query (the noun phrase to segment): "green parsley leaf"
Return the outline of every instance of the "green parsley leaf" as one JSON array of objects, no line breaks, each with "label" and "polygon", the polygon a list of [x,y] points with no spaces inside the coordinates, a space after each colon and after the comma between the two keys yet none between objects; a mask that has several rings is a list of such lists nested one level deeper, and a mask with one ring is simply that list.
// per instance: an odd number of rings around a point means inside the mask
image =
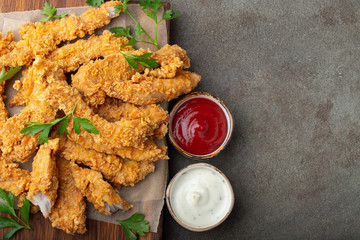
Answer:
[{"label": "green parsley leaf", "polygon": [[[75,132],[79,134],[80,132],[79,124],[85,131],[86,131],[90,133],[99,134],[95,127],[95,126],[90,123],[90,120],[83,118],[77,118],[73,116],[73,120],[74,128]],[[76,128],[75,130],[75,126],[76,124]]]},{"label": "green parsley leaf", "polygon": [[12,209],[8,206],[7,205],[0,202],[0,212],[2,212],[7,213],[13,215]]},{"label": "green parsley leaf", "polygon": [[171,20],[175,18],[178,18],[179,17],[181,13],[180,12],[176,12],[173,16],[172,10],[167,10],[165,11],[164,12],[162,18],[162,20]]},{"label": "green parsley leaf", "polygon": [[69,121],[69,118],[66,118],[62,123],[58,130],[58,134],[61,135],[65,133],[67,134],[67,128],[66,128]]},{"label": "green parsley leaf", "polygon": [[141,23],[137,23],[135,30],[134,34],[135,33],[139,38],[140,36],[143,32],[142,28],[140,24]]},{"label": "green parsley leaf", "polygon": [[4,204],[0,203],[3,205],[1,208],[6,209],[6,213],[8,213],[12,215],[15,215],[15,212],[13,206],[13,196],[10,192],[8,196],[4,190],[0,188],[0,197],[4,202]]},{"label": "green parsley leaf", "polygon": [[136,49],[135,46],[136,43],[140,42],[140,41],[134,38],[131,38],[127,44],[120,45],[122,46],[120,47],[130,46],[134,49]]},{"label": "green parsley leaf", "polygon": [[149,232],[149,226],[148,221],[144,220],[145,215],[140,213],[135,213],[130,218],[121,221],[119,220],[116,221],[123,227],[126,238],[131,240],[135,240],[137,239],[136,235],[131,231],[133,231],[141,236],[145,236],[145,232]]},{"label": "green parsley leaf", "polygon": [[[79,134],[81,130],[80,129],[79,124],[87,131],[91,133],[98,134],[99,134],[95,127],[91,124],[89,120],[84,118],[77,118],[74,116],[74,112],[76,108],[76,103],[75,105],[71,112],[65,116],[61,118],[56,119],[50,123],[38,123],[34,122],[26,123],[25,125],[26,127],[21,130],[20,133],[31,136],[33,136],[40,132],[42,132],[39,137],[38,145],[39,143],[39,145],[44,143],[48,141],[48,137],[50,133],[51,128],[56,125],[60,123],[61,123],[60,127],[58,130],[58,134],[61,135],[65,133],[67,133],[66,127],[69,121],[69,119],[72,115],[74,121],[73,128],[76,133]],[[74,123],[77,122],[77,124]]]},{"label": "green parsley leaf", "polygon": [[122,12],[126,12],[127,10],[127,2],[128,4],[129,0],[121,0],[122,4],[118,5],[114,7],[115,11],[115,14],[117,14],[122,11]]},{"label": "green parsley leaf", "polygon": [[125,36],[131,38],[132,38],[131,33],[130,35],[131,26],[127,26],[125,30],[123,27],[115,27],[110,29],[110,31],[114,33],[114,36],[118,37],[119,36]]},{"label": "green parsley leaf", "polygon": [[[2,201],[2,203],[0,200],[0,211],[3,212],[10,214],[12,217],[8,218],[1,216],[0,217],[0,228],[14,227],[2,237],[6,239],[7,239],[11,237],[19,230],[24,228],[31,229],[28,222],[29,216],[30,207],[30,203],[28,199],[25,197],[23,202],[23,206],[20,209],[20,215],[23,219],[23,220],[19,217],[16,214],[14,208],[13,194],[10,191],[7,195],[4,190],[0,188],[0,197]],[[18,220],[18,222],[14,220],[14,217]],[[25,219],[26,223],[23,221]]]},{"label": "green parsley leaf", "polygon": [[95,6],[100,7],[104,2],[104,0],[88,0],[85,2],[89,5],[94,7]]},{"label": "green parsley leaf", "polygon": [[14,228],[9,231],[3,236],[5,238],[3,239],[8,239],[12,237],[17,231],[24,228],[23,226],[19,226],[21,227]]},{"label": "green parsley leaf", "polygon": [[23,204],[19,211],[20,212],[20,216],[25,220],[28,225],[29,223],[29,216],[30,208],[30,204],[29,200],[28,200],[25,195],[24,201],[23,199]]},{"label": "green parsley leaf", "polygon": [[155,59],[150,59],[149,57],[153,54],[151,53],[146,53],[141,55],[137,55],[127,54],[121,52],[121,53],[125,58],[129,65],[130,69],[138,69],[138,67],[137,63],[142,65],[148,68],[155,68],[159,67],[159,65],[156,61]]},{"label": "green parsley leaf", "polygon": [[50,126],[46,128],[42,131],[42,132],[39,137],[38,145],[40,145],[46,142],[47,142],[48,138],[51,128],[51,126]]},{"label": "green parsley leaf", "polygon": [[160,7],[164,5],[158,0],[150,1],[151,0],[147,0],[145,1],[139,1],[140,6],[141,6],[144,13],[148,15],[148,16],[156,21],[157,21],[157,12]]},{"label": "green parsley leaf", "polygon": [[39,19],[39,21],[44,22],[48,21],[49,19],[53,17],[56,18],[62,18],[68,15],[69,14],[55,15],[57,9],[47,2],[45,2],[41,11],[42,15],[43,14],[48,16],[45,18]]},{"label": "green parsley leaf", "polygon": [[21,225],[13,220],[10,219],[2,216],[0,216],[0,228],[15,227],[22,227]]},{"label": "green parsley leaf", "polygon": [[20,133],[25,135],[29,134],[29,136],[33,136],[42,131],[53,126],[51,123],[42,123],[30,122],[25,124],[26,127],[21,130]]},{"label": "green parsley leaf", "polygon": [[0,83],[7,80],[12,78],[15,74],[21,70],[22,66],[17,66],[15,67],[10,67],[10,68],[6,73],[6,71],[5,67],[2,67],[2,69],[0,73]]}]

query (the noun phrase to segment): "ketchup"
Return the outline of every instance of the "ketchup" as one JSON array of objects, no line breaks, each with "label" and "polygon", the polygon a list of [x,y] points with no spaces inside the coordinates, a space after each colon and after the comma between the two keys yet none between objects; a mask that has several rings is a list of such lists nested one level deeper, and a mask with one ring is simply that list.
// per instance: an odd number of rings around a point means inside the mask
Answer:
[{"label": "ketchup", "polygon": [[191,154],[196,155],[206,155],[212,153],[220,147],[224,141],[227,135],[227,119],[221,107],[213,101],[206,98],[199,97],[190,99],[182,104],[177,110],[174,115],[171,127],[172,127],[172,133],[174,140],[182,149]]}]

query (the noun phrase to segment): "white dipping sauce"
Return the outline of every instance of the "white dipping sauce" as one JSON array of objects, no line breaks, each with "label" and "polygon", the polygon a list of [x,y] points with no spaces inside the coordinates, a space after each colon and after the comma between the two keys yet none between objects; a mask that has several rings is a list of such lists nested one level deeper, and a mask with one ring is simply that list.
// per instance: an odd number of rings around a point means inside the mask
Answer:
[{"label": "white dipping sauce", "polygon": [[215,224],[221,220],[227,214],[231,204],[231,195],[230,188],[225,179],[221,174],[214,170],[206,167],[198,167],[190,169],[177,177],[171,189],[170,196],[170,204],[176,216],[183,222],[188,225],[195,227],[207,227]]}]

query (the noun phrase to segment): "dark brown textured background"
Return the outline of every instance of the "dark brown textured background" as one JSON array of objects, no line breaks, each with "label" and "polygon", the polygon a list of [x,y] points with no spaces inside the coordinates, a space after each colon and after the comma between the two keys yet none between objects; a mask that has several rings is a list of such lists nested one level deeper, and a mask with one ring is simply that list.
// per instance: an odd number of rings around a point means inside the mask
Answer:
[{"label": "dark brown textured background", "polygon": [[[87,233],[83,235],[69,235],[62,231],[51,227],[51,222],[43,217],[41,213],[37,213],[36,215],[31,215],[29,222],[34,231],[26,230],[22,230],[15,234],[12,239],[60,239],[85,239],[83,240],[104,239],[110,240],[113,239],[126,239],[120,226],[114,224],[101,222],[89,219],[87,219]],[[41,9],[46,0],[0,0],[0,12],[5,13],[3,12],[21,11]],[[49,3],[58,8],[68,7],[85,6],[85,0],[50,0]],[[162,231],[162,216],[158,227],[158,233],[148,233],[145,237],[141,237],[138,239],[147,240],[154,239],[155,240],[161,239]],[[0,239],[6,232],[10,229],[0,229]],[[0,215],[5,216],[7,215],[0,213]],[[165,6],[169,8],[169,5]]]}]

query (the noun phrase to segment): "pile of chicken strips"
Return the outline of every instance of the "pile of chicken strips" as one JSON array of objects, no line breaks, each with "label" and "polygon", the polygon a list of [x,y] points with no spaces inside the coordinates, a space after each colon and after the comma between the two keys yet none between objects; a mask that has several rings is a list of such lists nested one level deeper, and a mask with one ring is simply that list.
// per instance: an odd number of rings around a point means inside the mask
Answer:
[{"label": "pile of chicken strips", "polygon": [[[13,87],[18,91],[10,102],[10,106],[26,106],[20,113],[10,118],[4,103],[4,81],[0,87],[0,147],[1,151],[0,168],[0,188],[10,191],[20,199],[28,198],[32,204],[32,212],[41,211],[45,218],[49,218],[53,226],[72,234],[86,232],[86,199],[91,202],[100,213],[108,215],[119,209],[125,211],[131,208],[131,199],[124,200],[115,189],[122,186],[133,186],[155,170],[154,162],[161,159],[167,159],[167,146],[158,146],[154,141],[165,137],[167,133],[169,117],[167,112],[157,103],[169,101],[191,91],[199,83],[201,76],[182,69],[189,68],[190,62],[185,51],[176,45],[166,45],[150,56],[159,64],[159,68],[149,69],[139,64],[138,69],[130,68],[125,58],[120,52],[136,55],[140,55],[150,51],[142,49],[136,50],[129,46],[124,47],[129,40],[125,37],[115,37],[110,31],[105,31],[99,36],[92,35],[94,30],[109,24],[111,19],[117,16],[114,12],[114,7],[120,2],[110,1],[97,8],[92,8],[80,16],[69,15],[61,19],[25,24],[20,28],[21,41],[15,42],[11,32],[0,38],[0,66],[8,69],[13,66],[23,66],[22,78],[16,81]],[[73,121],[69,121],[66,128],[66,134],[58,135],[58,126],[52,127],[47,142],[39,145],[40,132],[34,135],[19,133],[29,122],[48,123],[71,112],[76,107],[73,116],[88,119],[100,134],[91,133],[83,130],[78,134],[73,129]],[[17,163],[27,161],[34,155],[31,171],[21,169]],[[68,42],[91,34],[89,38]],[[67,43],[60,47],[59,43]]]}]

